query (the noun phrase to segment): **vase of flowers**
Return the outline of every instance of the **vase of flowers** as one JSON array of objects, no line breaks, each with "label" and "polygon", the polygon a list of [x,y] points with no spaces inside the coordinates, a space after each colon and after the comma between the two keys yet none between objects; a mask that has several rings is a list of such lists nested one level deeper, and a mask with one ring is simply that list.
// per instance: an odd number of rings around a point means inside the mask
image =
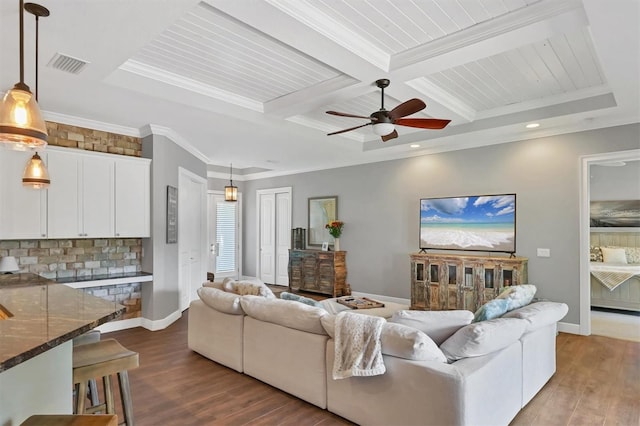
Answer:
[{"label": "vase of flowers", "polygon": [[335,220],[326,224],[325,227],[329,231],[330,235],[334,238],[334,251],[339,251],[340,249],[339,242],[339,238],[342,232],[342,229],[344,225],[344,222]]}]

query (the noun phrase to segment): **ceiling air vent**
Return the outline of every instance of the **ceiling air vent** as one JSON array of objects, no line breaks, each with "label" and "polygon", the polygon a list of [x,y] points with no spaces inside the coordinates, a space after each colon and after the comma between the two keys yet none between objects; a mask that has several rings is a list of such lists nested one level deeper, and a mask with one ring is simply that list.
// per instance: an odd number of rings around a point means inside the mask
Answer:
[{"label": "ceiling air vent", "polygon": [[79,59],[68,56],[60,53],[56,53],[49,62],[47,66],[66,72],[74,74],[79,74],[85,67],[89,62]]}]

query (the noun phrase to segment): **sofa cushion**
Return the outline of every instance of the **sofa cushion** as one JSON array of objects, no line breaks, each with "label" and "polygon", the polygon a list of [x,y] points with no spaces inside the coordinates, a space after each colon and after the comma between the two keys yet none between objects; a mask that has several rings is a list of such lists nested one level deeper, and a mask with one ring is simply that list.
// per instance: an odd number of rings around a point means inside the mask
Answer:
[{"label": "sofa cushion", "polygon": [[295,301],[268,298],[250,295],[241,296],[241,305],[246,314],[258,320],[272,323],[299,330],[317,334],[325,335],[327,334],[320,321],[323,316],[327,315],[327,312],[323,309],[306,305]]},{"label": "sofa cushion", "polygon": [[523,334],[527,326],[527,322],[523,319],[513,318],[497,318],[491,320],[473,323],[461,328],[441,345],[440,348],[450,362],[465,358],[482,356],[497,351],[506,347],[517,341]]},{"label": "sofa cushion", "polygon": [[536,285],[527,284],[519,285],[510,286],[503,290],[495,299],[504,299],[508,300],[508,306],[507,311],[509,311],[528,305],[532,300],[537,290]]},{"label": "sofa cushion", "polygon": [[225,292],[216,288],[203,286],[197,289],[197,294],[204,303],[210,307],[220,312],[235,315],[244,315],[244,312],[240,304],[240,297],[235,294]]},{"label": "sofa cushion", "polygon": [[509,308],[509,300],[505,299],[494,299],[484,304],[476,311],[472,322],[477,322],[484,321],[499,317],[506,313]]},{"label": "sofa cushion", "polygon": [[568,305],[561,303],[547,301],[543,301],[533,303],[521,308],[506,313],[503,317],[506,318],[517,318],[526,320],[527,324],[526,332],[534,330],[559,321],[568,313]]},{"label": "sofa cushion", "polygon": [[441,344],[463,326],[468,325],[473,320],[474,315],[471,311],[465,310],[439,311],[428,311],[402,310],[394,313],[389,322],[401,324],[415,328],[427,334],[437,345]]},{"label": "sofa cushion", "polygon": [[207,281],[202,284],[203,287],[207,287],[214,288],[224,291],[223,284],[223,282],[211,282]]},{"label": "sofa cushion", "polygon": [[313,299],[295,294],[287,292],[282,292],[279,299],[296,301],[307,305],[316,307],[324,309],[323,305],[319,302]]},{"label": "sofa cushion", "polygon": [[[446,362],[446,358],[442,352],[431,338],[421,331],[414,328],[400,324],[392,323],[387,321],[383,326],[381,336],[381,349],[383,354],[405,359],[419,361],[428,360],[442,362]],[[331,338],[335,338],[335,325],[336,315],[326,315],[321,318],[321,322],[327,333]]]}]

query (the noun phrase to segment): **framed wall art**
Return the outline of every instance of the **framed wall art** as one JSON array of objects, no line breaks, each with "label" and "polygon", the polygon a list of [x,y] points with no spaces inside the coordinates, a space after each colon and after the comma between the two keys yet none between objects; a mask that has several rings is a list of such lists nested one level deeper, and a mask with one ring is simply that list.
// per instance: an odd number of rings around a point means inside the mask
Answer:
[{"label": "framed wall art", "polygon": [[166,235],[166,240],[167,244],[172,244],[177,243],[178,233],[178,192],[177,187],[167,186],[167,190]]},{"label": "framed wall art", "polygon": [[308,245],[321,247],[324,242],[328,242],[332,245],[334,240],[325,227],[327,223],[337,219],[338,196],[325,196],[323,197],[312,197],[308,199]]}]

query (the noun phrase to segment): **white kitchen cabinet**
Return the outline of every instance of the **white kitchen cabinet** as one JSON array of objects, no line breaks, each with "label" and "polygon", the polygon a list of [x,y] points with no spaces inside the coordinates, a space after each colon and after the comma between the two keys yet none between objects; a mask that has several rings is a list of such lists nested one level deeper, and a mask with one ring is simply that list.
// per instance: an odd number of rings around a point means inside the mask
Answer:
[{"label": "white kitchen cabinet", "polygon": [[130,159],[118,159],[115,164],[115,237],[150,237],[150,160]]},{"label": "white kitchen cabinet", "polygon": [[110,157],[95,154],[86,154],[82,152],[51,150],[49,154],[49,172],[52,183],[49,189],[48,210],[49,238],[97,238],[114,236],[114,168],[115,160]]},{"label": "white kitchen cabinet", "polygon": [[[0,240],[31,239],[39,239],[47,236],[47,190],[22,186],[22,177],[26,164],[34,152],[30,151],[23,152],[0,149]],[[46,165],[47,157],[45,152],[39,152]]]}]

